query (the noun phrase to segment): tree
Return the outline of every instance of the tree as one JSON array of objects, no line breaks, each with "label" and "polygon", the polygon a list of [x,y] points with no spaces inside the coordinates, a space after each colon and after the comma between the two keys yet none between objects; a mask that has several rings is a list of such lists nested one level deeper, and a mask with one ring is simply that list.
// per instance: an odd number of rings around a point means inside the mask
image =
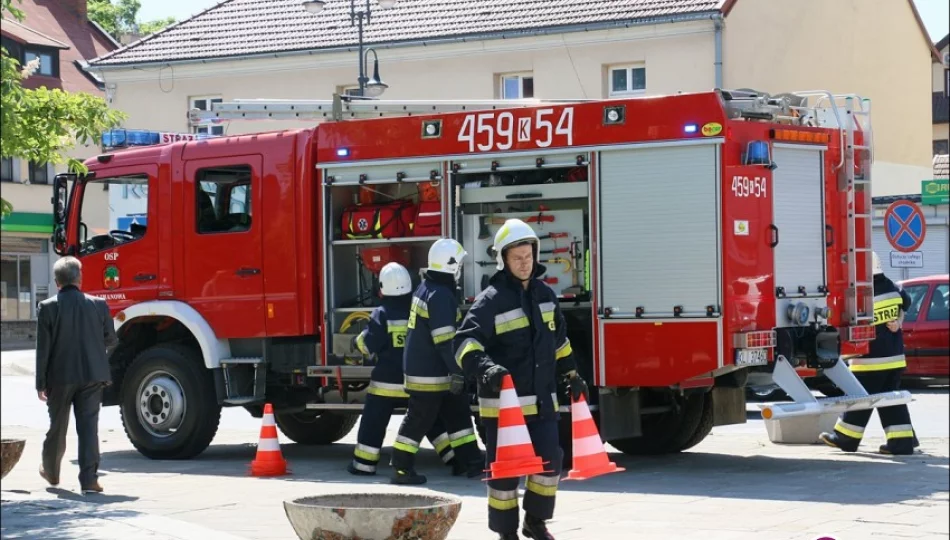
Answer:
[{"label": "tree", "polygon": [[[84,92],[65,92],[59,89],[48,90],[45,86],[34,90],[22,88],[22,81],[33,73],[38,67],[38,59],[21,67],[18,60],[10,57],[5,49],[0,48],[0,134],[0,158],[16,157],[36,163],[68,163],[71,172],[85,172],[86,168],[80,160],[65,157],[65,152],[72,148],[77,141],[84,144],[98,139],[103,132],[118,125],[127,116],[118,111],[111,110],[104,99]],[[21,22],[25,15],[13,5],[12,0],[1,0],[0,13],[8,13]],[[0,210],[4,216],[13,209],[7,201],[0,199]]]},{"label": "tree", "polygon": [[141,7],[141,0],[87,0],[88,15],[90,19],[102,26],[108,33],[118,40],[123,33],[146,35],[156,32],[177,21],[172,17],[152,21],[138,22],[138,13]]}]

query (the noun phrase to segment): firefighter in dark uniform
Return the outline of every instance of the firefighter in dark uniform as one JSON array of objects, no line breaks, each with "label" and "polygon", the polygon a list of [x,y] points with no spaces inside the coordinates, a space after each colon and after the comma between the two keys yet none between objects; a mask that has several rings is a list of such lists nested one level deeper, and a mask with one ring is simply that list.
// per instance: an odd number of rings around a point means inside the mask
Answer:
[{"label": "firefighter in dark uniform", "polygon": [[[553,536],[547,531],[545,521],[552,518],[562,461],[558,432],[558,396],[587,397],[587,385],[577,373],[573,354],[556,293],[539,279],[546,269],[537,263],[540,242],[532,228],[521,220],[509,219],[497,232],[494,242],[498,270],[490,280],[490,284],[477,298],[461,324],[455,340],[457,362],[477,381],[480,415],[485,431],[488,465],[494,462],[497,442],[500,389],[504,375],[511,374],[535,451],[545,463],[546,474],[528,475],[523,505],[525,512],[522,534],[536,540],[552,540]],[[516,540],[519,521],[518,492],[519,478],[488,481],[488,526],[504,540]]]},{"label": "firefighter in dark uniform", "polygon": [[[354,338],[356,348],[365,356],[376,355],[376,365],[371,374],[370,383],[362,415],[354,457],[347,469],[353,475],[375,475],[386,430],[394,409],[407,404],[408,396],[403,389],[403,356],[412,291],[411,277],[408,271],[398,263],[390,262],[381,269],[379,277],[383,304],[374,310],[366,329]],[[453,474],[464,473],[455,457],[441,420],[437,420],[427,436],[444,462],[453,467]]]},{"label": "firefighter in dark uniform", "polygon": [[[889,392],[899,389],[902,374],[906,367],[901,321],[911,302],[910,296],[885,276],[877,254],[873,253],[874,324],[876,328],[876,337],[870,344],[868,355],[851,359],[850,369],[869,393]],[[912,454],[917,443],[907,406],[903,404],[877,409],[885,432],[887,443],[880,446],[879,451],[884,454]],[[821,433],[820,438],[824,443],[847,452],[855,452],[863,437],[866,426],[872,414],[872,409],[847,412],[839,418],[832,433]]]},{"label": "firefighter in dark uniform", "polygon": [[409,405],[393,447],[394,484],[424,484],[427,477],[416,473],[414,465],[421,437],[430,430],[437,418],[441,417],[449,435],[449,441],[460,468],[464,468],[469,477],[479,476],[484,468],[484,460],[478,445],[461,368],[456,365],[454,358],[453,340],[461,313],[455,291],[465,251],[459,243],[451,239],[440,239],[431,245],[428,256],[428,267],[422,282],[413,294],[407,325],[408,329],[404,354],[404,386],[409,396]]}]

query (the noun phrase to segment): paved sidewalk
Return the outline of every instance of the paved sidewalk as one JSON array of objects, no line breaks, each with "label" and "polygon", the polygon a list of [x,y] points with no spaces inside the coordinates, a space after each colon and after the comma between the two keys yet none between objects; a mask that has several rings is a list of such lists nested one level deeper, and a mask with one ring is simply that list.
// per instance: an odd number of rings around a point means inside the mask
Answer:
[{"label": "paved sidewalk", "polygon": [[[781,446],[769,444],[765,435],[714,434],[690,452],[672,456],[633,458],[612,451],[611,458],[628,471],[581,482],[561,482],[552,533],[560,540],[673,540],[813,540],[823,535],[842,540],[947,540],[949,536],[950,439],[922,437],[922,453],[906,457],[885,457],[873,452],[881,440],[871,437],[862,447],[868,451],[849,455],[823,446]],[[431,480],[422,488],[395,488],[386,484],[387,466],[378,478],[356,479],[343,470],[352,454],[355,431],[338,444],[312,448],[291,443],[281,436],[282,450],[293,473],[285,477],[265,479],[248,477],[247,469],[256,452],[257,432],[220,432],[210,450],[190,461],[158,461],[146,459],[133,450],[121,430],[102,433],[102,468],[106,502],[76,511],[81,518],[60,521],[70,538],[88,538],[82,531],[97,531],[97,520],[110,521],[110,527],[137,527],[148,532],[124,538],[152,538],[144,534],[182,535],[155,538],[190,538],[159,519],[179,520],[252,540],[293,540],[297,538],[284,515],[282,500],[328,493],[389,492],[451,493],[463,499],[462,511],[449,540],[486,540],[494,537],[487,532],[484,482],[451,477],[431,449],[421,451],[419,467]],[[22,460],[3,482],[4,490],[18,489],[36,493],[47,489],[37,472],[42,431],[4,426],[3,437],[26,437],[27,445]],[[74,489],[78,472],[75,462],[76,439],[70,436],[62,474],[63,488]],[[7,523],[15,508],[3,502],[3,538],[38,537]],[[36,526],[21,516],[19,527]],[[53,517],[68,510],[47,509]]]}]

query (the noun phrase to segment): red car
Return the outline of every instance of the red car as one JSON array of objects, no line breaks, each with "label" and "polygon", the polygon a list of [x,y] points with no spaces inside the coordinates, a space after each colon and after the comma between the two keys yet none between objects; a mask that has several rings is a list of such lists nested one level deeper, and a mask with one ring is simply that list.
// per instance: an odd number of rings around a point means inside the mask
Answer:
[{"label": "red car", "polygon": [[911,296],[912,304],[906,315],[903,326],[907,367],[904,377],[914,379],[929,378],[950,379],[950,275],[944,274],[910,279],[900,282],[901,287]]}]

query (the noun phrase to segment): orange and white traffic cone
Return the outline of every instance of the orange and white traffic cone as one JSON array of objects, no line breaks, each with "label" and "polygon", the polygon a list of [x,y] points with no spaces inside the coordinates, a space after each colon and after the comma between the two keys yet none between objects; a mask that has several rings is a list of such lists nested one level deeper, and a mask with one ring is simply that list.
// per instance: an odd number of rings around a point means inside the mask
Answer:
[{"label": "orange and white traffic cone", "polygon": [[287,474],[287,464],[282,455],[272,405],[265,404],[256,459],[252,461],[250,471],[252,476],[260,477],[279,476]]},{"label": "orange and white traffic cone", "polygon": [[571,480],[584,480],[602,475],[626,470],[610,461],[605,449],[585,398],[582,394],[579,401],[572,400],[572,434],[573,466],[566,479]]},{"label": "orange and white traffic cone", "polygon": [[496,452],[496,458],[490,467],[491,476],[486,480],[518,477],[546,472],[541,458],[535,454],[534,449],[517,394],[511,376],[506,374],[503,380],[500,398]]}]

